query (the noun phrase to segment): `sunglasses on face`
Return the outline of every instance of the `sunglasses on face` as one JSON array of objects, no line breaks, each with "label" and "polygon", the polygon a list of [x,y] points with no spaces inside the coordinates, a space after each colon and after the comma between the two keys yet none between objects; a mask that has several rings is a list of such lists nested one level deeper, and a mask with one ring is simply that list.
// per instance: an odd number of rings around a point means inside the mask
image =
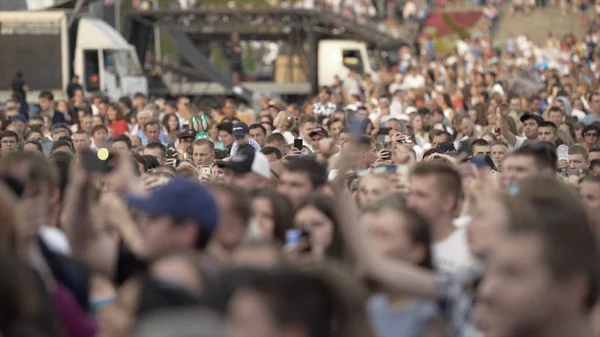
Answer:
[{"label": "sunglasses on face", "polygon": [[588,133],[584,133],[584,137],[598,137],[599,135],[598,133],[592,132],[586,132]]}]

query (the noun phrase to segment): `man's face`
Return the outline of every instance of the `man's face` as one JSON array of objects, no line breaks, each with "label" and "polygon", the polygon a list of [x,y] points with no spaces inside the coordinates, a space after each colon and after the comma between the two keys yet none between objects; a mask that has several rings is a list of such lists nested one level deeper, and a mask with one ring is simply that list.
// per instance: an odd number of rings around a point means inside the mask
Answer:
[{"label": "man's face", "polygon": [[10,117],[14,116],[18,114],[18,107],[17,103],[13,101],[10,101],[6,103],[4,108],[6,117]]},{"label": "man's face", "polygon": [[43,112],[49,112],[52,106],[51,102],[48,98],[42,97],[39,99],[40,110]]},{"label": "man's face", "polygon": [[225,147],[229,147],[233,144],[234,140],[235,140],[231,134],[226,131],[220,130],[219,132],[219,136]]},{"label": "man's face", "polygon": [[579,170],[588,168],[589,164],[589,162],[585,160],[584,156],[580,154],[569,154],[568,157],[569,164],[568,165],[568,169],[567,171],[569,175],[576,174],[577,174]]},{"label": "man's face", "polygon": [[554,111],[550,111],[548,115],[548,120],[554,123],[557,127],[562,123],[564,118],[563,117],[562,113],[560,111],[556,111],[552,110]]},{"label": "man's face", "polygon": [[516,336],[525,331],[539,331],[554,318],[561,313],[565,296],[569,296],[567,289],[554,278],[543,256],[543,242],[537,237],[531,234],[521,234],[519,235],[507,235],[498,242],[490,256],[485,275],[479,289],[479,301],[476,311],[482,329],[491,336]]},{"label": "man's face", "polygon": [[241,146],[241,145],[245,145],[249,144],[249,140],[248,136],[237,136],[235,137],[234,137],[237,144]]},{"label": "man's face", "polygon": [[538,128],[537,140],[540,141],[545,141],[550,142],[554,144],[556,140],[557,139],[555,130],[551,127],[543,126]]},{"label": "man's face", "polygon": [[83,130],[89,133],[91,133],[91,132],[93,128],[93,117],[88,115],[87,115],[83,117],[80,122],[82,129]]},{"label": "man's face", "polygon": [[494,162],[497,167],[500,167],[503,161],[507,154],[507,148],[503,145],[495,145],[491,147],[491,156]]},{"label": "man's face", "polygon": [[144,148],[143,153],[143,155],[148,155],[152,156],[156,158],[160,165],[164,165],[166,160],[163,153],[160,149],[156,148]]},{"label": "man's face", "polygon": [[261,147],[264,147],[265,139],[265,135],[262,129],[260,128],[254,128],[249,130],[249,134],[251,138],[257,142]]},{"label": "man's face", "polygon": [[[93,138],[96,146],[104,146],[104,144],[107,138],[108,138],[108,134],[105,130],[101,129],[99,129],[93,134]],[[54,136],[53,134],[53,138],[54,140]]]},{"label": "man's face", "polygon": [[1,142],[0,142],[2,153],[5,154],[12,152],[16,152],[18,148],[18,146],[16,138],[7,136],[7,137],[2,138]]},{"label": "man's face", "polygon": [[580,194],[587,208],[589,214],[592,219],[600,219],[600,183],[592,181],[588,181],[584,180],[580,186]]},{"label": "man's face", "polygon": [[534,158],[530,156],[516,155],[505,157],[501,170],[501,182],[503,187],[507,188],[518,183],[525,178],[534,174],[537,172],[535,163]]},{"label": "man's face", "polygon": [[583,134],[585,144],[589,144],[593,145],[598,143],[599,138],[599,134],[597,130],[592,129],[587,131]]},{"label": "man's face", "polygon": [[193,241],[189,239],[190,235],[185,231],[189,231],[189,225],[183,226],[175,226],[172,217],[168,216],[157,216],[153,217],[143,216],[140,222],[140,232],[141,236],[144,241],[144,249],[140,254],[145,258],[153,258],[163,256],[169,252],[174,250],[183,248],[185,246],[189,246]]},{"label": "man's face", "polygon": [[329,129],[329,133],[331,137],[335,140],[337,140],[338,137],[340,132],[343,128],[343,126],[342,122],[336,122],[332,123]]},{"label": "man's face", "polygon": [[232,250],[239,245],[245,234],[247,229],[247,220],[240,217],[234,208],[231,199],[228,195],[217,190],[214,194],[216,200],[219,208],[219,224],[216,231],[213,236],[212,240],[214,240],[222,247],[228,251]]},{"label": "man's face", "polygon": [[319,93],[319,97],[320,101],[325,102],[329,100],[329,95],[326,90],[321,90]]},{"label": "man's face", "polygon": [[313,192],[313,187],[309,177],[308,173],[298,172],[294,172],[284,171],[281,176],[278,187],[278,191],[289,199],[296,208],[306,199],[311,192]]},{"label": "man's face", "polygon": [[591,99],[590,106],[590,107],[593,112],[600,113],[600,94],[594,94]]},{"label": "man's face", "polygon": [[474,156],[477,155],[489,155],[491,154],[491,150],[489,145],[474,145],[472,151]]},{"label": "man's face", "polygon": [[310,139],[310,134],[315,127],[316,127],[315,123],[310,122],[306,122],[302,127],[300,131],[302,138],[303,139],[307,140]]},{"label": "man's face", "polygon": [[84,134],[74,134],[72,138],[73,138],[73,143],[75,150],[77,153],[81,153],[81,152],[89,149],[91,144],[91,141],[88,135]]},{"label": "man's face", "polygon": [[[421,176],[413,176],[410,180],[410,191],[408,197],[408,205],[419,213],[430,222],[436,222],[444,213],[453,211],[453,205],[449,205],[448,202],[440,192],[438,186],[438,181],[434,175],[425,175]],[[455,199],[450,201],[454,203]]]},{"label": "man's face", "polygon": [[160,127],[157,125],[152,124],[154,125],[149,125],[145,127],[145,132],[148,139],[148,143],[154,142],[158,142],[159,141],[160,131]]},{"label": "man's face", "polygon": [[193,158],[194,164],[196,168],[200,168],[205,165],[211,165],[214,161],[214,151],[212,151],[208,145],[193,145]]},{"label": "man's face", "polygon": [[526,119],[523,123],[523,131],[527,139],[536,139],[537,137],[538,130],[538,126],[537,122],[533,119],[529,118],[530,119]]},{"label": "man's face", "polygon": [[530,109],[532,113],[539,113],[541,110],[541,101],[538,99],[533,99],[530,103]]},{"label": "man's face", "polygon": [[128,148],[126,143],[122,141],[116,141],[118,142],[113,142],[111,145],[111,150],[112,152],[123,153],[127,153],[131,151]]}]

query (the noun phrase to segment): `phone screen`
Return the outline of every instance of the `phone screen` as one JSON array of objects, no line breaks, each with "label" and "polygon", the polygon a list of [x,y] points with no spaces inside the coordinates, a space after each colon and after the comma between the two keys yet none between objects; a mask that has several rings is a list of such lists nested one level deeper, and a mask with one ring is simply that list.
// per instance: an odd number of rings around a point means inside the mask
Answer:
[{"label": "phone screen", "polygon": [[301,139],[295,139],[294,142],[294,148],[299,149],[297,150],[302,150],[303,146],[303,140]]}]

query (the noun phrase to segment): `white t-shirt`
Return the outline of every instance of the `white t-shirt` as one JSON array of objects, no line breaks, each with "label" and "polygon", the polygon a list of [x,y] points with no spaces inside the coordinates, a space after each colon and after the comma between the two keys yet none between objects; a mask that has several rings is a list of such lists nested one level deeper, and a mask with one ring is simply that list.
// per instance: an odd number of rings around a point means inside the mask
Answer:
[{"label": "white t-shirt", "polygon": [[457,228],[454,232],[447,237],[433,244],[432,251],[433,263],[437,271],[454,275],[458,275],[460,277],[467,277],[471,275],[480,268],[479,264],[469,251],[466,235],[466,228]]}]

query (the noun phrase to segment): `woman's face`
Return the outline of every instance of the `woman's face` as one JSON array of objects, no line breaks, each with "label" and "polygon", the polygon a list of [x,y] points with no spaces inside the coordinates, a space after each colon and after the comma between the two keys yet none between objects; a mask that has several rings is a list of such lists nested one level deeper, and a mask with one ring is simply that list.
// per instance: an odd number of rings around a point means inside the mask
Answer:
[{"label": "woman's face", "polygon": [[107,119],[111,121],[116,120],[117,113],[115,109],[113,107],[109,107],[107,111]]},{"label": "woman's face", "polygon": [[216,124],[217,123],[210,124],[208,132],[211,138],[213,139],[217,139],[218,137],[218,128]]},{"label": "woman's face", "polygon": [[275,222],[274,212],[271,201],[267,198],[262,197],[258,197],[253,199],[252,204],[252,213],[255,221],[258,225],[264,238],[268,238],[269,239],[273,237]]},{"label": "woman's face", "polygon": [[480,258],[484,257],[488,253],[496,239],[501,236],[507,225],[507,215],[505,206],[499,199],[491,197],[487,197],[478,199],[472,219],[467,229],[467,238],[470,250],[473,255]]},{"label": "woman's face", "polygon": [[[412,241],[409,231],[409,226],[406,217],[395,210],[385,209],[378,212],[371,212],[362,214],[360,218],[360,223],[362,227],[366,229],[372,244],[379,253],[388,258],[407,260],[412,260],[411,253],[415,246]],[[422,262],[417,260],[412,262],[417,263]]]},{"label": "woman's face", "polygon": [[561,130],[565,133],[569,135],[570,135],[570,129],[568,125],[564,123],[559,126],[559,130]]},{"label": "woman's face", "polygon": [[314,251],[320,252],[324,252],[332,245],[334,228],[332,220],[315,207],[313,206],[306,206],[297,211],[294,219],[297,227],[310,231],[311,242],[311,246]]},{"label": "woman's face", "polygon": [[226,337],[276,337],[282,335],[278,328],[276,323],[263,299],[255,292],[243,288],[235,292],[230,302],[227,316],[226,333]]},{"label": "woman's face", "polygon": [[412,125],[413,129],[415,132],[420,131],[423,129],[423,124],[422,117],[419,115],[418,115],[413,118]]},{"label": "woman's face", "polygon": [[375,202],[385,196],[389,191],[390,185],[387,181],[384,176],[378,176],[368,175],[360,179],[358,190],[358,199],[359,205],[363,206],[371,203]]},{"label": "woman's face", "polygon": [[179,128],[179,124],[177,116],[173,115],[171,115],[168,120],[167,123],[170,132],[171,131],[177,131]]}]

